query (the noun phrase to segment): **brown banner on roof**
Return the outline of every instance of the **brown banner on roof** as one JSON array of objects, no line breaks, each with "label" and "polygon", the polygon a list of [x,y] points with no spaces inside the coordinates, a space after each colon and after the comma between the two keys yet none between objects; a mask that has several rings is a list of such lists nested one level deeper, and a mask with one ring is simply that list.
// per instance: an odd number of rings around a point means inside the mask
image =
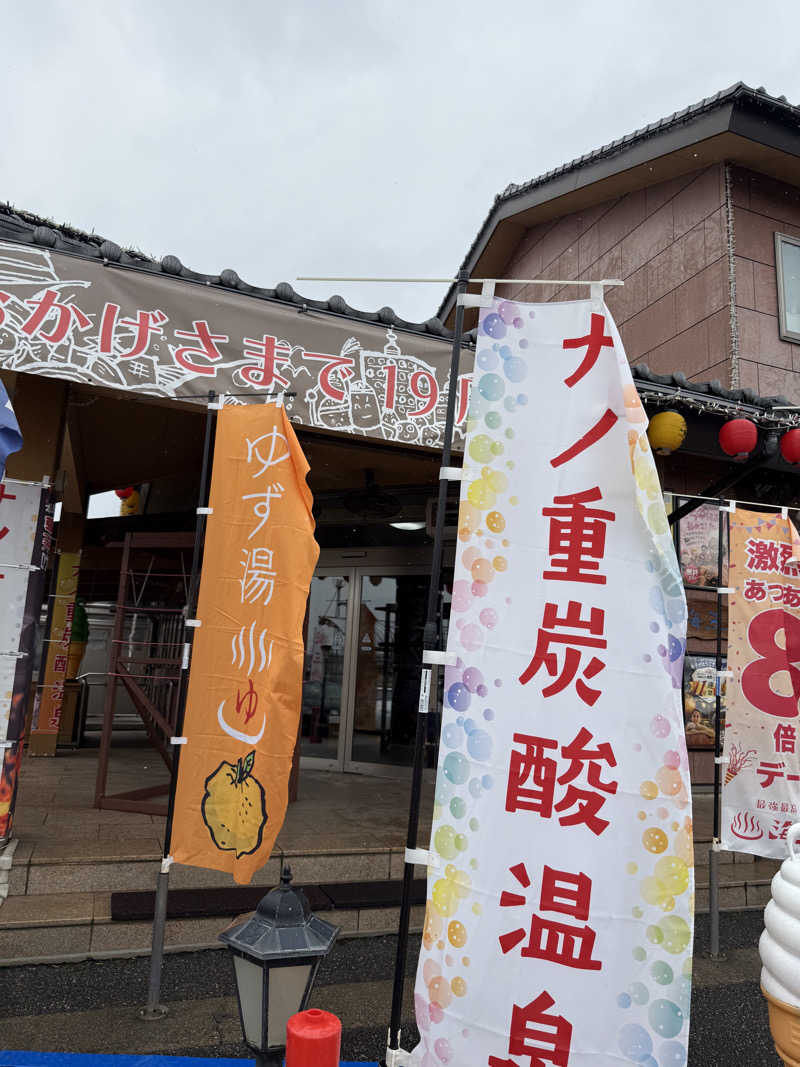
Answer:
[{"label": "brown banner on roof", "polygon": [[[11,242],[0,242],[0,368],[61,378],[154,396],[204,399],[209,390],[236,395],[237,404],[281,390],[297,394],[286,401],[290,420],[303,425],[408,444],[439,447],[444,427],[451,343],[425,335],[230,291],[219,285],[205,285]],[[472,356],[465,352],[459,381],[456,413],[459,437],[466,415]]]}]

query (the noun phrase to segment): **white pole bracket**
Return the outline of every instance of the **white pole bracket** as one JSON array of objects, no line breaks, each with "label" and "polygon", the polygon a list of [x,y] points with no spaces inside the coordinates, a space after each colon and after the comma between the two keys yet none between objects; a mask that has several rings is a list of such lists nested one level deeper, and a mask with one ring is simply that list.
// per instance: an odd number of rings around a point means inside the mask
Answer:
[{"label": "white pole bracket", "polygon": [[182,736],[180,737],[170,737],[170,745],[185,745],[187,742],[187,737]]},{"label": "white pole bracket", "polygon": [[411,1054],[401,1048],[393,1049],[387,1047],[384,1058],[386,1067],[406,1067],[410,1062]]},{"label": "white pole bracket", "polygon": [[195,619],[185,619],[185,626],[188,628],[200,628],[202,624],[201,620]]},{"label": "white pole bracket", "polygon": [[436,867],[437,865],[435,858],[433,858],[428,850],[419,848],[413,849],[405,848],[405,863],[408,864]]},{"label": "white pole bracket", "polygon": [[454,467],[440,467],[439,478],[441,480],[454,481],[461,481],[463,473],[462,468]]},{"label": "white pole bracket", "polygon": [[719,852],[724,851],[721,846],[721,841],[717,838],[713,838],[711,844],[711,850],[714,852]]},{"label": "white pole bracket", "polygon": [[170,854],[169,856],[162,858],[160,870],[161,870],[161,873],[168,873],[170,868],[174,861],[173,857]]},{"label": "white pole bracket", "polygon": [[218,396],[216,400],[208,403],[208,410],[222,410],[224,405],[225,395],[224,393]]},{"label": "white pole bracket", "polygon": [[736,591],[735,587],[718,587],[715,592],[719,595],[732,595]]},{"label": "white pole bracket", "polygon": [[730,500],[727,505],[721,505],[719,509],[721,512],[725,512],[731,514],[735,514],[737,505],[737,502],[734,500]]},{"label": "white pole bracket", "polygon": [[458,658],[458,653],[434,650],[424,650],[422,654],[422,663],[438,666],[457,666]]},{"label": "white pole bracket", "polygon": [[187,641],[184,645],[182,663],[182,670],[186,670],[189,669],[190,663],[190,656],[191,646]]},{"label": "white pole bracket", "polygon": [[720,765],[724,765],[729,763],[730,759],[728,757],[720,756],[714,758],[715,764]]},{"label": "white pole bracket", "polygon": [[196,514],[199,516],[208,516],[213,514],[213,508],[207,507],[196,507]]},{"label": "white pole bracket", "polygon": [[480,294],[460,293],[457,297],[457,303],[466,309],[469,308],[487,308],[492,306],[494,299],[495,280],[485,280],[482,284],[482,290]]}]

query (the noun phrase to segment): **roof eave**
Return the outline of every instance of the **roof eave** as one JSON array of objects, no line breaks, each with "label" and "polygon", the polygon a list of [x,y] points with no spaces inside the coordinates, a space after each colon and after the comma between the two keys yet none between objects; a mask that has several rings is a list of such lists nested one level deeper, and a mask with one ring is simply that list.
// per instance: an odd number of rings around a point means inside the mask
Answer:
[{"label": "roof eave", "polygon": [[[721,140],[727,134],[791,156],[800,156],[800,131],[796,119],[796,109],[742,87],[734,87],[715,104],[699,113],[689,109],[674,116],[670,124],[661,128],[645,128],[635,140],[622,138],[595,159],[583,157],[571,166],[542,177],[516,191],[498,197],[461,265],[471,275],[479,263],[482,275],[502,269],[502,263],[493,264],[486,254],[492,239],[500,227],[513,225],[513,220],[540,206],[598,186],[597,203],[606,197],[601,184],[666,157],[686,156],[683,170],[687,171],[727,158],[724,149],[730,150],[730,138]],[[436,317],[446,324],[454,308],[455,285],[449,288]],[[694,157],[693,149],[718,137],[720,153]],[[529,227],[521,220],[517,225],[520,234]],[[791,115],[793,123],[783,121]],[[565,215],[571,209],[565,204]]]}]

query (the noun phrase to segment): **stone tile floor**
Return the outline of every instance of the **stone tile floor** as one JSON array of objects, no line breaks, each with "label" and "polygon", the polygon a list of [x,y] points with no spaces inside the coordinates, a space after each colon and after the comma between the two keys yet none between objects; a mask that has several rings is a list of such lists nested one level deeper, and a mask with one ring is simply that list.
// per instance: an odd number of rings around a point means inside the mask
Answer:
[{"label": "stone tile floor", "polygon": [[[98,750],[86,748],[75,751],[63,751],[53,758],[23,758],[13,834],[18,842],[15,864],[32,859],[35,864],[112,860],[118,862],[157,859],[161,856],[165,818],[93,807]],[[292,854],[402,849],[405,842],[410,780],[301,770],[298,801],[289,806],[287,817],[276,844],[276,851]],[[144,743],[127,743],[112,750],[109,773],[108,793],[116,793],[167,782],[167,772],[156,752]],[[429,832],[433,795],[433,784],[425,783],[420,838],[423,842]]]}]

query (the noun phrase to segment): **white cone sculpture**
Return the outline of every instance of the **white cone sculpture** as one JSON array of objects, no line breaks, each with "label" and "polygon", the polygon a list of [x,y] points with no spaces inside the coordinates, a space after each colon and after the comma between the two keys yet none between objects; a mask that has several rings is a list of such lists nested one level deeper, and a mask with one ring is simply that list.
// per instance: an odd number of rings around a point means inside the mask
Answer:
[{"label": "white cone sculpture", "polygon": [[765,928],[759,941],[759,951],[762,963],[761,988],[768,1004],[770,1027],[777,1052],[787,1067],[800,1067],[800,857],[795,852],[795,844],[800,838],[800,823],[795,823],[786,834],[789,855],[773,878],[771,885],[772,898],[766,907],[764,915]]}]

